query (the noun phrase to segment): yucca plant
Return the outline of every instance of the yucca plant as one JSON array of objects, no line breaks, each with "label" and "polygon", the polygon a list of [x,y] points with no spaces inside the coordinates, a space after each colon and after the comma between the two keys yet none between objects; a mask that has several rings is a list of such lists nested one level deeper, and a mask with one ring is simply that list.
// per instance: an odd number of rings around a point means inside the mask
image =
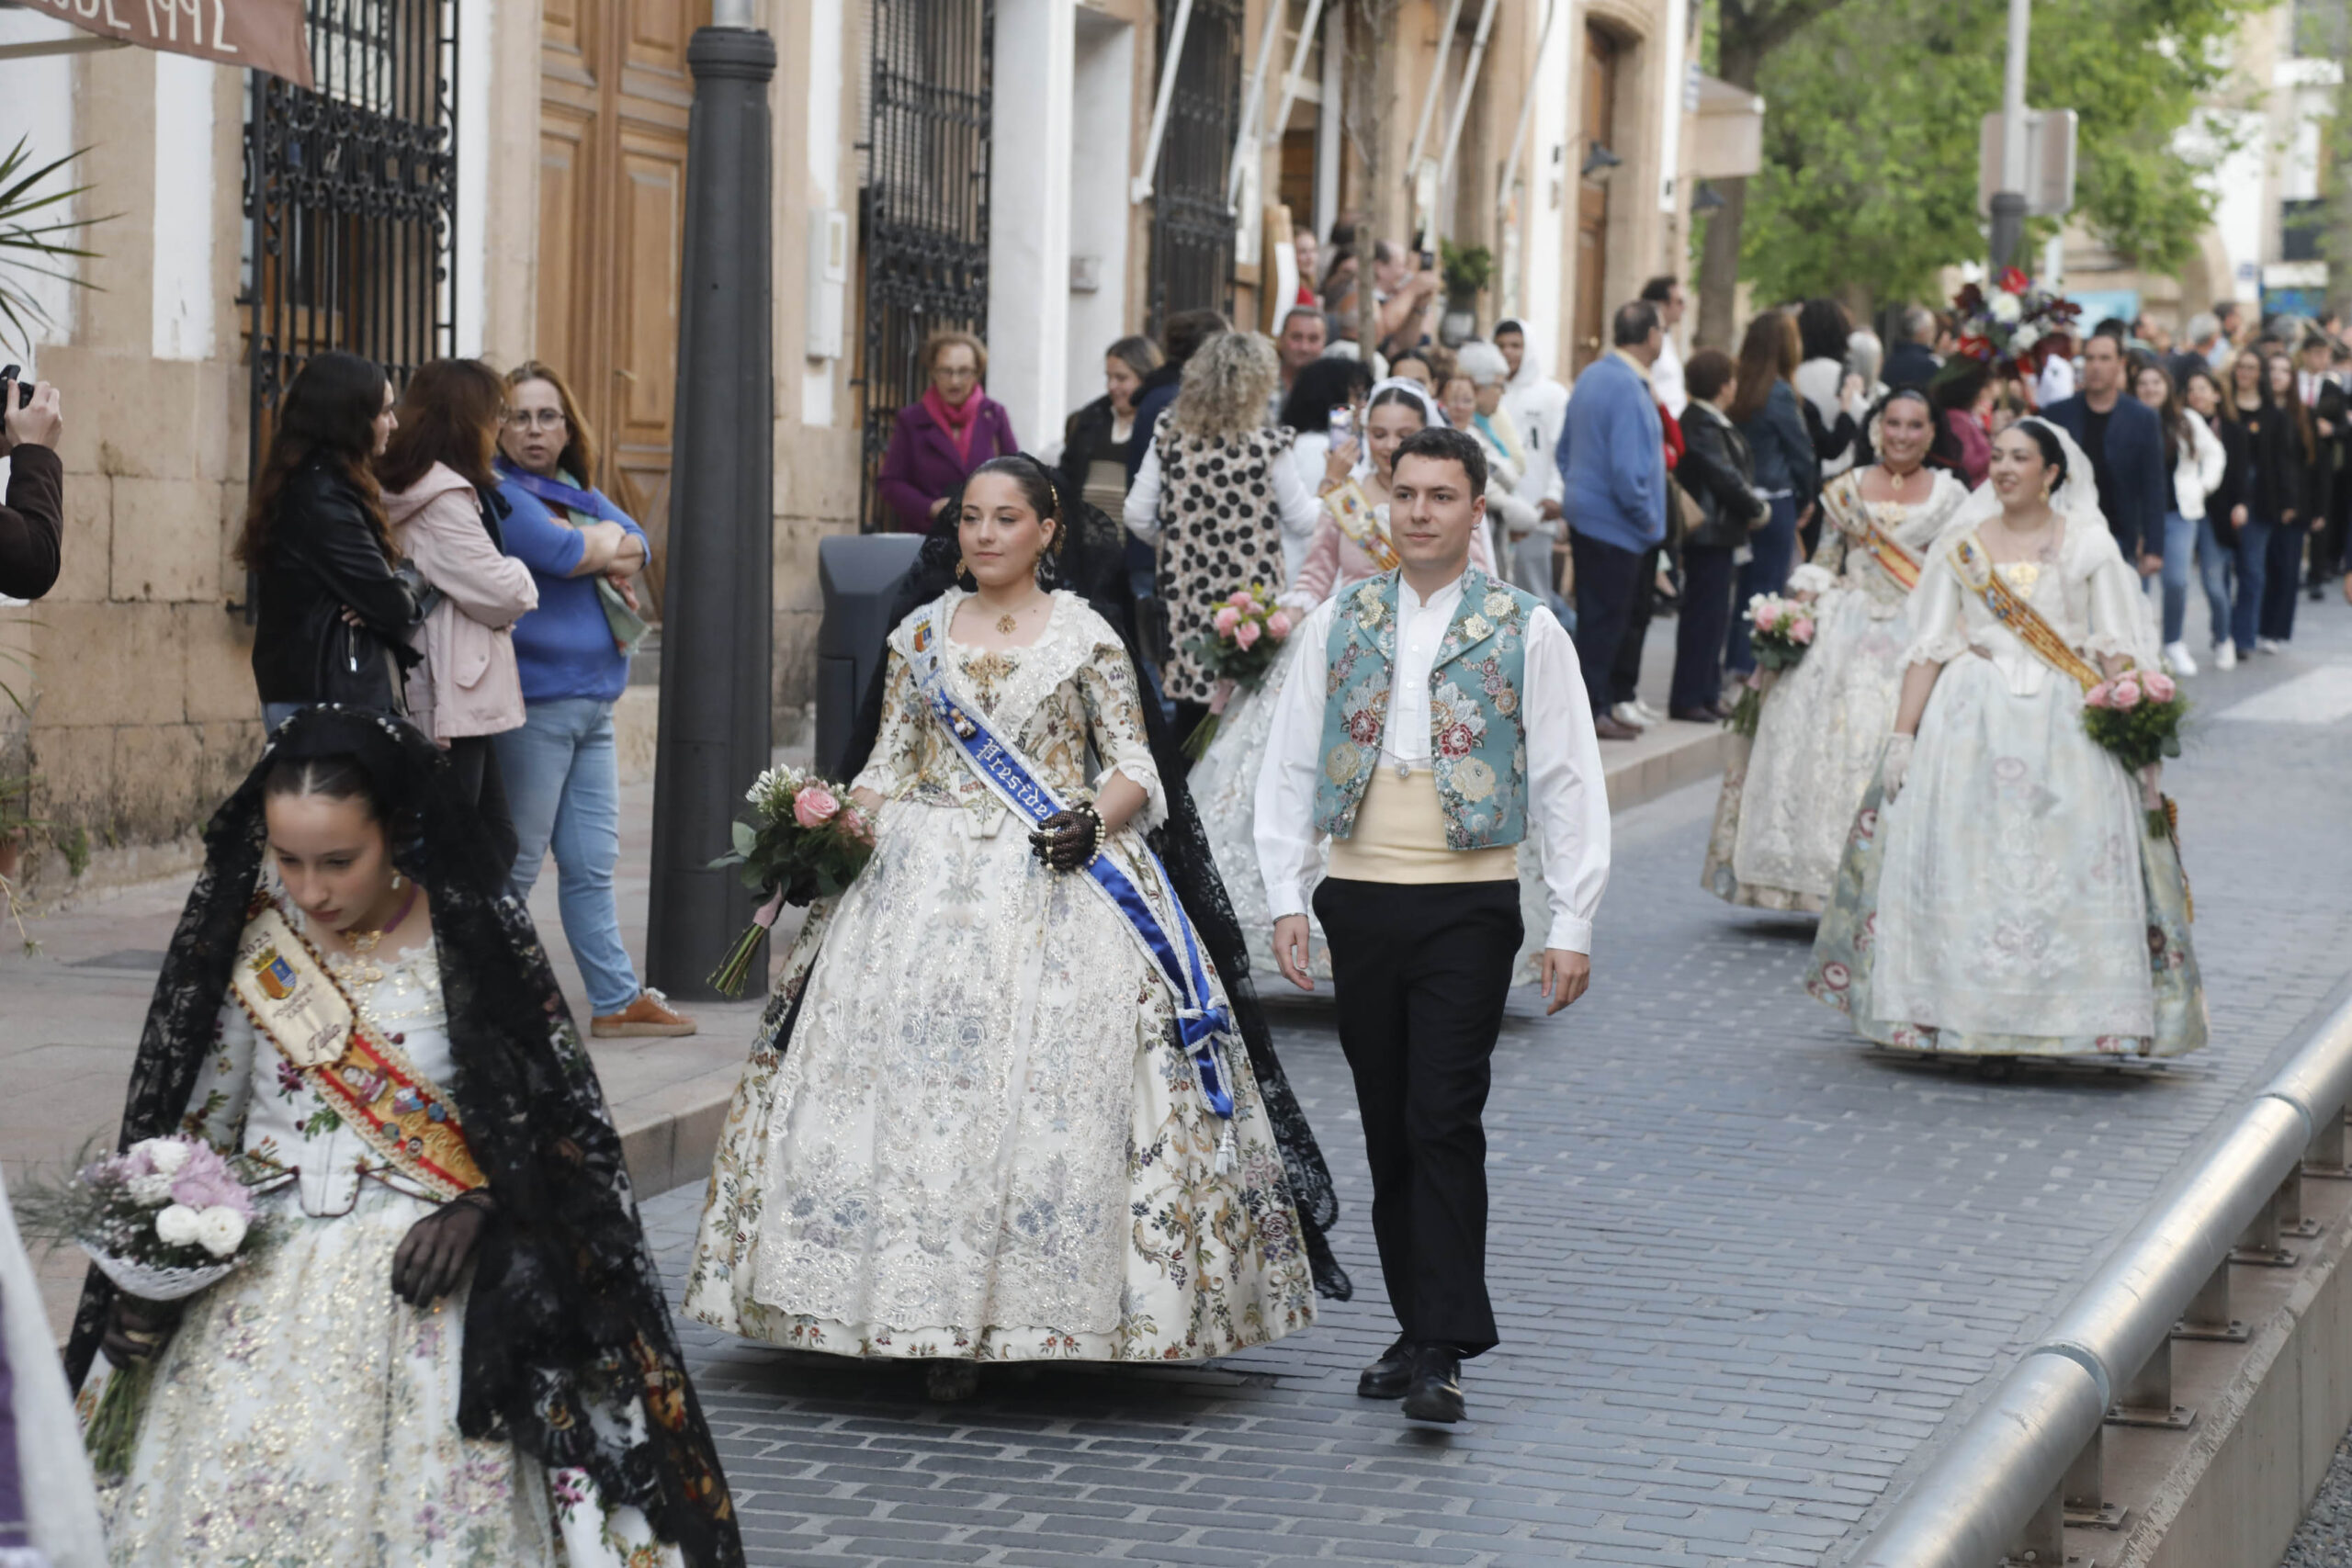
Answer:
[{"label": "yucca plant", "polygon": [[28,276],[48,277],[80,288],[93,286],[61,265],[68,260],[94,258],[96,253],[68,242],[106,219],[63,217],[64,204],[92,188],[86,185],[43,192],[40,187],[87,150],[80,149],[35,167],[28,138],[21,137],[0,161],[0,340],[22,353],[30,349],[32,328],[49,321],[49,313],[24,283]]}]

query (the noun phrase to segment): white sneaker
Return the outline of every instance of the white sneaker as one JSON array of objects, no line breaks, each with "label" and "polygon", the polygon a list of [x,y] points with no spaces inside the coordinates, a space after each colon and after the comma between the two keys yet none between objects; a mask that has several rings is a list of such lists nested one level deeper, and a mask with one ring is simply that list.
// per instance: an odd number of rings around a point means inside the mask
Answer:
[{"label": "white sneaker", "polygon": [[1639,716],[1639,722],[1651,727],[1666,722],[1667,716],[1636,696],[1631,705]]},{"label": "white sneaker", "polygon": [[1617,703],[1611,711],[1611,716],[1619,722],[1638,729],[1646,728],[1650,722],[1643,714],[1637,702],[1629,701]]},{"label": "white sneaker", "polygon": [[2222,671],[2234,670],[2237,662],[2237,655],[2233,641],[2223,641],[2216,646],[2213,658],[2216,669]]},{"label": "white sneaker", "polygon": [[2176,641],[2165,646],[2163,651],[2164,660],[2176,676],[2195,676],[2199,671],[2199,668],[2184,641]]},{"label": "white sneaker", "polygon": [[2267,637],[2257,637],[2256,649],[2258,653],[2274,656],[2283,652],[2283,643],[2278,639]]}]

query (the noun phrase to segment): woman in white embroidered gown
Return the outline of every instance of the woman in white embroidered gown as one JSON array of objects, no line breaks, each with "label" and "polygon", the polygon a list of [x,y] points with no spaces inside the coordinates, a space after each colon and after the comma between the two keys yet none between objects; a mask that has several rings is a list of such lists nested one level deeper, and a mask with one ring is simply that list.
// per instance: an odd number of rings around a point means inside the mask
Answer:
[{"label": "woman in white embroidered gown", "polygon": [[[154,1358],[153,1380],[127,1472],[107,1487],[109,1553],[118,1568],[301,1562],[308,1568],[571,1568],[741,1564],[725,1485],[687,1388],[601,1097],[526,919],[506,892],[431,742],[387,716],[309,708],[286,722],[246,787],[213,819],[207,860],[151,1010],[125,1119],[126,1141],[186,1131],[284,1172],[254,1201],[273,1242],[182,1307],[113,1293],[93,1276],[70,1359],[77,1374],[104,1345],[81,1396],[85,1421],[117,1366]],[[313,1012],[265,1033],[245,967],[295,998],[333,990],[383,1055],[303,1067],[276,1038],[311,1032]],[[263,824],[276,887],[254,897]],[[628,1487],[653,1511],[603,1505]]]},{"label": "woman in white embroidered gown", "polygon": [[[1175,1045],[1180,1000],[1120,911],[1082,870],[1092,841],[1135,881],[1166,929],[1176,931],[1175,897],[1142,839],[1169,808],[1121,636],[1077,593],[1039,588],[1035,570],[1062,523],[1042,468],[1007,457],[978,468],[962,495],[959,543],[976,591],[954,587],[902,622],[890,637],[881,732],[854,791],[876,823],[876,856],[835,903],[817,906],[792,952],[722,1136],[686,1288],[687,1313],[745,1337],[837,1355],[927,1359],[934,1397],[968,1395],[978,1362],[1045,1359],[1194,1361],[1275,1340],[1315,1321],[1309,1248],[1249,1055],[1229,1040],[1218,1065],[1232,1099],[1229,1122],[1216,1113],[1196,1061]],[[981,777],[922,689],[923,669],[1074,808],[1049,819],[1040,840]]]},{"label": "woman in white embroidered gown", "polygon": [[[2207,1026],[2177,849],[2162,817],[2154,774],[2137,781],[2083,728],[2084,682],[2130,668],[2158,673],[2158,652],[2142,587],[2101,517],[2086,457],[2056,426],[2027,418],[1996,437],[1989,478],[1930,550],[1917,594],[1901,704],[1879,773],[1856,818],[1832,903],[1817,933],[1808,990],[1849,1014],[1858,1033],[1883,1046],[1977,1055],[2176,1055],[2204,1044]],[[1989,607],[1980,587],[1993,576],[2046,622],[2061,647],[2042,651]]]},{"label": "woman in white embroidered gown", "polygon": [[1926,394],[1906,389],[1889,395],[1871,425],[1878,464],[1841,474],[1823,491],[1826,523],[1813,562],[1792,579],[1792,594],[1812,600],[1815,632],[1812,648],[1766,692],[1753,744],[1726,768],[1702,874],[1702,886],[1731,903],[1777,910],[1819,912],[1829,897],[1849,830],[1894,717],[1910,629],[1905,606],[1921,558],[1969,493],[1952,473],[1926,465],[1937,423]]},{"label": "woman in white embroidered gown", "polygon": [[[1334,592],[1395,566],[1387,543],[1388,493],[1395,452],[1408,434],[1447,423],[1435,401],[1418,383],[1391,379],[1375,385],[1363,413],[1363,439],[1333,444],[1320,492],[1324,503],[1303,566],[1281,598],[1296,623]],[[1255,797],[1273,709],[1295,649],[1279,660],[1259,690],[1234,695],[1212,743],[1187,776],[1214,857],[1246,938],[1253,976],[1280,973],[1271,942],[1272,920],[1258,863],[1254,828]],[[1536,957],[1550,916],[1539,872],[1530,878],[1532,852],[1522,849],[1521,885]],[[1310,912],[1310,970],[1318,980],[1330,978],[1328,946]],[[1496,569],[1487,529],[1473,534],[1472,564],[1490,573]]]}]

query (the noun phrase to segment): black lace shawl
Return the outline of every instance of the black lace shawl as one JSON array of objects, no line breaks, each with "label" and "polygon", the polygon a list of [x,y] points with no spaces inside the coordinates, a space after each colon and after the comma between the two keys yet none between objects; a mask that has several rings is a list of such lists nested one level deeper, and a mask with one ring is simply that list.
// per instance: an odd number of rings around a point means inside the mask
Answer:
[{"label": "black lace shawl", "polygon": [[[183,912],[146,1019],[121,1120],[121,1145],[180,1129],[199,1066],[213,1045],[232,962],[264,866],[264,778],[280,757],[353,755],[390,807],[394,860],[429,895],[456,1070],[450,1090],[497,1207],[478,1250],[465,1318],[459,1427],[469,1438],[507,1439],[550,1469],[579,1467],[595,1479],[607,1506],[636,1505],[694,1568],[741,1568],[743,1554],[727,1483],[685,1371],[603,1092],[527,914],[506,888],[477,817],[450,789],[443,753],[412,728],[382,714],[321,706],[300,711],[276,730],[261,761],[206,827],[207,860]],[[68,1348],[68,1376],[79,1386],[97,1347],[113,1287],[92,1269]]]},{"label": "black lace shawl", "polygon": [[[1243,933],[1212,857],[1195,805],[1181,780],[1189,765],[1161,705],[1148,695],[1142,704],[1148,741],[1167,794],[1167,821],[1148,836],[1225,984],[1233,1018],[1244,1040],[1299,1216],[1318,1294],[1343,1301],[1351,1297],[1351,1283],[1331,1251],[1328,1238],[1339,1214],[1335,1188],[1324,1157],[1272,1047],[1270,1027],[1252,983]],[[1140,673],[1146,662],[1138,643],[1138,615],[1126,562],[1126,531],[1054,478],[1060,513],[1071,522],[1047,582],[1080,594],[1116,631]],[[956,583],[959,496],[944,507],[899,591],[890,619],[893,626]],[[865,765],[878,735],[885,703],[888,660],[879,660],[865,692],[845,771],[852,777]]]}]

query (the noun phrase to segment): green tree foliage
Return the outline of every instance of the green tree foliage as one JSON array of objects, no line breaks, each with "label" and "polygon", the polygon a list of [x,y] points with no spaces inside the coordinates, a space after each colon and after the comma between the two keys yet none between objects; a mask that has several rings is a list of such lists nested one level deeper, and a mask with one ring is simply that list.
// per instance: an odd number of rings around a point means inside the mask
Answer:
[{"label": "green tree foliage", "polygon": [[[1994,0],[1851,0],[1810,24],[1764,62],[1758,87],[1768,102],[1764,172],[1749,182],[1741,264],[1762,300],[1841,293],[1857,302],[1928,298],[1938,268],[1983,256],[1985,240],[1975,206],[1980,118],[2000,107],[2007,7]],[[2211,200],[2195,178],[2222,146],[2192,157],[2176,144],[2199,103],[2229,84],[2226,45],[2244,17],[2268,0],[2034,0],[2027,99],[2032,107],[2072,107],[2080,115],[2076,215],[2116,251],[2160,272],[2183,264],[2210,217]],[[2028,242],[2044,239],[2054,223],[2037,220]]]}]

